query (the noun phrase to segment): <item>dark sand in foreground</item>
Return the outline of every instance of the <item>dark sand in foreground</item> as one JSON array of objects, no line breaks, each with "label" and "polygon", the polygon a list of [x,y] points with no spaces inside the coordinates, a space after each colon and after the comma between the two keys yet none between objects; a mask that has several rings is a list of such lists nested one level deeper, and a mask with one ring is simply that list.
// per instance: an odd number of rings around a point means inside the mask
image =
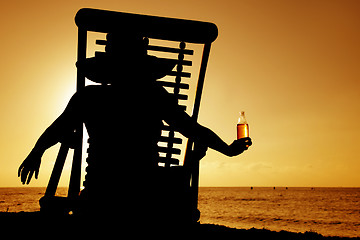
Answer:
[{"label": "dark sand in foreground", "polygon": [[104,240],[109,238],[114,239],[114,234],[120,239],[131,239],[119,235],[131,234],[126,236],[140,237],[143,236],[149,237],[154,234],[162,239],[166,238],[168,239],[182,237],[192,239],[197,238],[201,239],[217,237],[221,239],[263,239],[270,240],[274,239],[304,240],[311,240],[360,239],[360,238],[332,237],[326,237],[314,232],[297,233],[285,231],[272,231],[265,229],[238,229],[212,224],[176,225],[177,226],[167,225],[157,225],[150,228],[148,224],[139,222],[134,222],[130,223],[123,219],[119,216],[112,220],[101,219],[96,221],[87,219],[86,220],[70,216],[53,218],[55,217],[44,216],[38,212],[22,212],[18,213],[6,212],[0,212],[0,220],[2,232],[12,229],[12,233],[16,229],[20,229],[14,232],[18,237],[18,234],[32,236],[38,236],[34,232],[42,232],[50,233],[54,237],[68,236],[86,238],[94,237],[94,234],[102,234]]}]

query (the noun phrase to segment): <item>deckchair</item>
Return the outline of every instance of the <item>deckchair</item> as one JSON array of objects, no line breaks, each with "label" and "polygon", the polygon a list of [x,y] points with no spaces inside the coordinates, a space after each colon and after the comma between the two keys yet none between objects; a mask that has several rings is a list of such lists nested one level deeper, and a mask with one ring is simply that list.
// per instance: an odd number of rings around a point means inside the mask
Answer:
[{"label": "deckchair", "polygon": [[[212,23],[163,17],[152,16],[85,8],[80,10],[76,13],[75,21],[78,28],[78,61],[87,58],[87,37],[90,32],[106,33],[113,32],[122,27],[130,24],[133,29],[137,29],[140,35],[144,36],[148,43],[148,51],[165,55],[168,54],[178,64],[166,79],[160,79],[159,83],[175,96],[184,110],[190,107],[192,111],[191,116],[194,122],[198,119],[201,98],[209,55],[212,42],[217,38],[218,31],[216,25]],[[203,154],[197,154],[193,139],[182,139],[170,126],[164,125],[158,149],[159,153],[159,167],[165,171],[173,169],[184,169],[185,174],[184,183],[189,189],[189,196],[192,209],[197,210],[198,193],[199,161]],[[42,212],[54,210],[50,203],[54,198],[66,158],[70,147],[74,149],[68,192],[66,200],[75,201],[79,195],[81,183],[81,169],[83,158],[82,154],[83,138],[83,124],[79,123],[71,140],[62,142],[45,194],[40,203]],[[183,71],[193,65],[192,61],[187,60],[187,56],[194,55],[194,49],[189,49],[188,45],[200,46],[202,50],[199,61],[199,69],[194,71],[197,76],[192,72]],[[85,75],[78,69],[77,74],[77,91],[85,87]],[[194,88],[193,102],[188,99],[190,87]],[[67,204],[61,211],[69,212],[72,208]],[[106,40],[99,40],[95,42],[100,45],[106,45]],[[186,151],[182,155],[184,159],[180,160],[175,155],[181,155],[182,151]]]}]

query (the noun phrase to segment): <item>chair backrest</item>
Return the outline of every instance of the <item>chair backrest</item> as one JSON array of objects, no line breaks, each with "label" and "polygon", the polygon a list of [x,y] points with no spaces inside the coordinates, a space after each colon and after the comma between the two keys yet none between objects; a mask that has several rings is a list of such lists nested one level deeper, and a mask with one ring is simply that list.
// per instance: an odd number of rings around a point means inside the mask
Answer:
[{"label": "chair backrest", "polygon": [[[106,33],[119,31],[123,28],[130,28],[135,29],[144,37],[148,44],[148,52],[153,55],[163,58],[171,59],[177,63],[173,71],[164,78],[160,79],[158,82],[178,99],[179,105],[190,114],[194,121],[197,121],[205,75],[211,44],[217,37],[217,28],[215,24],[211,23],[196,21],[125,13],[108,11],[95,9],[80,9],[76,15],[75,21],[78,27],[78,60],[86,59],[87,55],[88,32]],[[169,126],[165,125],[158,145],[159,157],[158,161],[160,166],[168,167],[175,165],[184,164],[184,160],[181,160],[174,155],[181,155],[186,159],[186,152],[194,147],[191,139],[187,140]],[[69,186],[68,197],[77,196],[80,190],[82,155],[83,127],[82,123],[79,123],[76,130],[76,136],[73,160]],[[63,142],[45,195],[54,195],[56,191],[57,186],[65,159],[69,147]],[[198,50],[200,45],[202,49],[198,65],[188,58],[197,54],[188,46],[195,46]],[[85,76],[81,71],[77,71],[77,91],[85,86]],[[102,45],[106,45],[106,40],[98,39],[95,44]],[[187,94],[192,91],[194,94]]]}]

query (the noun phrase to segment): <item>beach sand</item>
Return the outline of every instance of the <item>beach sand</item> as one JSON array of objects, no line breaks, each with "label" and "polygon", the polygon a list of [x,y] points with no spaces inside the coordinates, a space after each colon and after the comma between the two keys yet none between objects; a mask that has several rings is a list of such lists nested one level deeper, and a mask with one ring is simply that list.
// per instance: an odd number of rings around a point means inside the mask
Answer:
[{"label": "beach sand", "polygon": [[129,222],[119,216],[114,219],[101,219],[96,221],[87,219],[86,220],[71,216],[56,217],[43,215],[39,212],[21,212],[17,213],[9,212],[0,212],[0,220],[3,232],[12,229],[19,229],[13,234],[20,235],[32,235],[36,236],[35,232],[46,232],[47,237],[49,234],[55,237],[67,236],[78,237],[94,237],[94,234],[101,234],[102,239],[107,239],[106,235],[113,240],[115,235],[122,239],[126,236],[140,237],[144,236],[149,237],[153,235],[162,239],[174,237],[179,240],[182,237],[193,239],[197,238],[204,239],[208,237],[213,239],[218,237],[222,239],[243,239],[290,240],[335,240],[360,239],[360,238],[332,237],[326,237],[314,232],[297,233],[285,231],[272,231],[265,229],[237,229],[219,225],[207,224],[178,225],[174,226],[170,224],[165,225],[152,225],[142,222]]}]

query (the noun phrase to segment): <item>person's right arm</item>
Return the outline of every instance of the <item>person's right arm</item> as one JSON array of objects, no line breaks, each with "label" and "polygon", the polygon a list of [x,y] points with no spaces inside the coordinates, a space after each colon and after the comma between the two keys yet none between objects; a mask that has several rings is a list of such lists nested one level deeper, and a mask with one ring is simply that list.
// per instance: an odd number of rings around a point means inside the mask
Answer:
[{"label": "person's right arm", "polygon": [[46,150],[57,143],[61,141],[68,136],[74,134],[74,131],[77,121],[80,121],[79,116],[78,109],[79,101],[79,93],[75,93],[73,97],[72,97],[63,113],[48,127],[40,137],[36,143],[34,147],[26,158],[20,166],[18,170],[18,177],[20,177],[23,184],[29,184],[30,180],[35,172],[35,178],[37,179],[41,162],[41,158]]},{"label": "person's right arm", "polygon": [[167,119],[167,123],[172,126],[186,137],[192,139],[196,142],[198,142],[215,150],[227,156],[236,156],[240,154],[250,146],[252,145],[251,138],[244,138],[236,140],[229,145],[222,140],[218,135],[208,128],[201,125],[193,120],[188,114],[183,111],[178,111],[173,118]]},{"label": "person's right arm", "polygon": [[158,104],[162,104],[163,109],[165,113],[165,121],[170,125],[177,131],[184,135],[185,137],[193,139],[194,141],[211,148],[227,156],[236,156],[240,154],[250,146],[252,145],[251,138],[244,138],[236,140],[229,145],[222,140],[218,135],[208,128],[201,125],[195,121],[184,111],[180,109],[175,99],[163,89],[159,91],[159,94],[162,94],[163,101]]}]

